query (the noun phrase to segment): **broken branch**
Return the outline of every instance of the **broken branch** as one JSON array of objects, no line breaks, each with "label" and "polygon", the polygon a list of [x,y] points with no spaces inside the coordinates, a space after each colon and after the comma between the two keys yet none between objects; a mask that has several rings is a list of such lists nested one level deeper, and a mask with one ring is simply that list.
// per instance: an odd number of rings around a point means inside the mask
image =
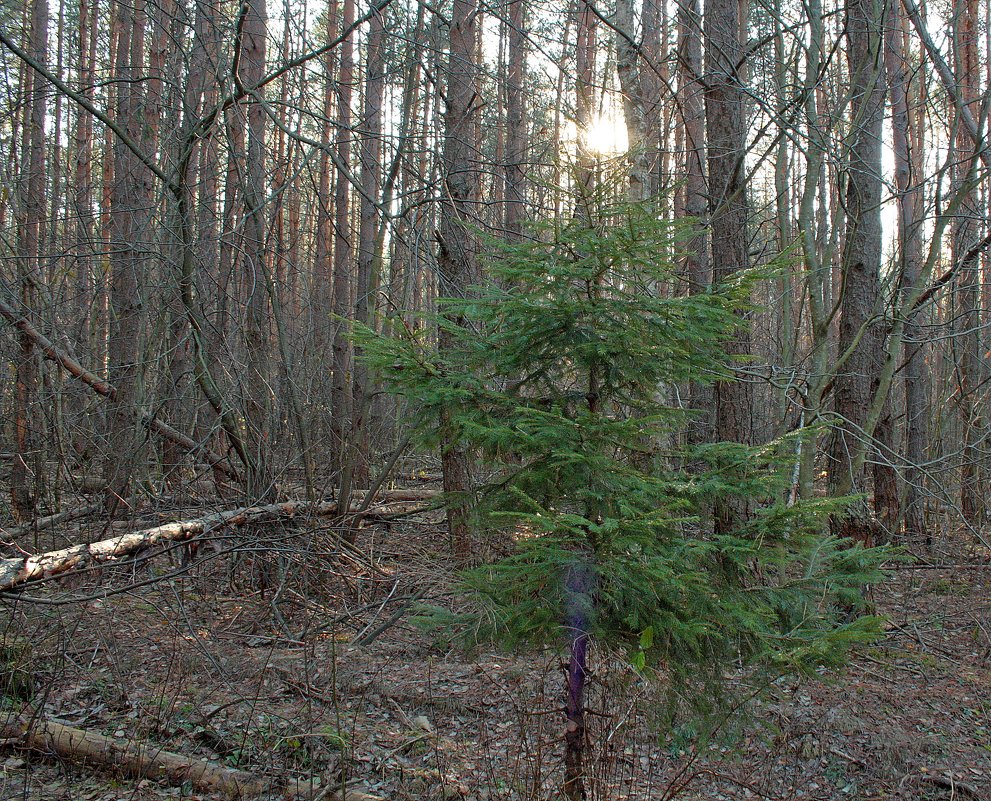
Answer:
[{"label": "broken branch", "polygon": [[[34,327],[26,317],[19,314],[0,297],[0,314],[35,343],[48,359],[57,363],[70,374],[88,386],[98,394],[112,401],[116,400],[117,391],[114,386],[85,368],[76,360],[56,347],[48,338]],[[224,457],[211,451],[152,415],[142,410],[134,409],[134,414],[144,426],[153,432],[178,445],[188,452],[201,455],[214,468],[235,479],[239,479],[239,473],[225,461]]]}]

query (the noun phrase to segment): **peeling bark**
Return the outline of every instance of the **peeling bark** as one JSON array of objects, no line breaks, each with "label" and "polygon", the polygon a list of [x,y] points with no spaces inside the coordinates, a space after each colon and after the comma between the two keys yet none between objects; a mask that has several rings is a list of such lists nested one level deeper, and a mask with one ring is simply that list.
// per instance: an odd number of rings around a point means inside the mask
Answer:
[{"label": "peeling bark", "polygon": [[[162,543],[187,541],[217,529],[304,515],[323,517],[341,514],[341,506],[335,501],[316,502],[291,501],[283,503],[241,508],[213,513],[199,518],[176,522],[123,534],[96,542],[43,553],[0,560],[0,591],[9,590],[34,580],[59,575],[91,566],[116,562]],[[367,517],[406,513],[418,510],[423,502],[438,498],[437,492],[400,490],[379,493],[380,502],[365,509],[358,501],[348,506],[346,514]]]}]

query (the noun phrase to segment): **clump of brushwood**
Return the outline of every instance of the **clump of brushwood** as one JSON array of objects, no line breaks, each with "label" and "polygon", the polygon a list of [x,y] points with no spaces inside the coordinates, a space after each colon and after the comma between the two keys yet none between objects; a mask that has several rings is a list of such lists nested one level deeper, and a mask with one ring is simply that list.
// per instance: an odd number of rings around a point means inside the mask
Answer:
[{"label": "clump of brushwood", "polygon": [[[808,670],[839,661],[850,644],[872,638],[877,620],[850,615],[865,584],[876,580],[881,553],[829,536],[823,520],[850,499],[787,503],[785,455],[795,450],[780,441],[752,447],[727,442],[681,448],[689,412],[668,402],[671,386],[733,380],[733,366],[724,350],[748,303],[752,274],[697,295],[676,294],[678,249],[687,231],[663,219],[654,205],[609,202],[608,186],[581,199],[581,214],[533,229],[523,243],[489,242],[488,281],[460,298],[445,298],[427,326],[409,326],[387,339],[365,328],[354,332],[367,362],[391,391],[407,399],[416,439],[424,448],[459,446],[476,454],[487,480],[468,494],[477,533],[497,531],[514,542],[509,556],[465,571],[463,579],[479,610],[465,631],[515,647],[557,645],[566,651],[564,795],[572,800],[588,797],[585,763],[585,695],[590,647],[624,648],[631,665],[644,672],[661,671],[679,707],[710,708],[726,677]],[[743,498],[754,511],[736,530],[718,533],[709,521],[714,503]],[[442,609],[430,613],[449,626]]]}]

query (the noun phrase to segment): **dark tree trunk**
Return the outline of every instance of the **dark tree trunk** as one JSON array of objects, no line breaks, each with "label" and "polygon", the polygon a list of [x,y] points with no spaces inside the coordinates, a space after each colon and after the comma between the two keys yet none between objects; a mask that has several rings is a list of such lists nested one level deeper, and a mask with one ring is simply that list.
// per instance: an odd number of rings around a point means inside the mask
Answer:
[{"label": "dark tree trunk", "polygon": [[[150,194],[150,176],[128,147],[115,140],[110,230],[111,248],[110,312],[108,346],[108,378],[117,388],[117,394],[108,412],[106,423],[106,451],[104,455],[105,501],[108,512],[112,513],[131,494],[130,488],[137,466],[139,443],[133,423],[131,408],[139,404],[142,379],[139,358],[143,316],[142,295],[146,265],[141,241],[147,234],[146,218],[151,216],[147,204]],[[117,119],[134,141],[142,142],[143,118],[142,109],[145,14],[143,4],[118,6],[119,36],[116,55],[117,93]]]},{"label": "dark tree trunk", "polygon": [[[904,18],[897,4],[893,4],[891,17],[886,33],[886,67],[892,118],[892,140],[895,163],[895,182],[898,193],[898,270],[901,277],[903,302],[911,302],[914,295],[920,290],[924,258],[922,217],[923,213],[922,153],[913,144],[924,132],[916,125],[910,110],[909,96],[911,85]],[[905,329],[903,384],[905,395],[904,498],[902,512],[905,535],[918,538],[925,532],[924,495],[924,468],[929,437],[930,397],[930,381],[926,358],[928,350],[925,322],[920,311],[908,308]]]},{"label": "dark tree trunk", "polygon": [[[440,210],[438,261],[439,292],[444,297],[462,297],[479,280],[475,241],[468,227],[476,223],[476,207],[480,191],[477,161],[476,129],[479,106],[477,95],[477,66],[475,62],[475,48],[478,8],[476,0],[454,0],[451,26],[443,145],[441,158],[444,190]],[[453,553],[460,559],[466,559],[470,552],[469,506],[463,496],[471,490],[469,451],[449,438],[452,432],[446,431],[447,440],[442,445],[443,489],[455,499],[446,508]],[[455,344],[449,333],[441,332],[440,347],[449,351]]]},{"label": "dark tree trunk", "polygon": [[[712,283],[712,273],[708,250],[708,235],[703,225],[708,203],[705,169],[706,162],[704,85],[702,79],[702,19],[699,0],[686,0],[678,7],[678,91],[684,147],[684,173],[683,206],[676,209],[676,216],[696,219],[695,235],[686,243],[684,269],[688,292],[693,295],[706,292]],[[710,441],[713,435],[713,396],[711,386],[695,383],[689,389],[689,405],[696,414],[689,424],[688,438],[691,445]]]},{"label": "dark tree trunk", "polygon": [[590,201],[596,178],[596,156],[588,145],[586,133],[592,125],[595,105],[595,72],[597,56],[598,20],[594,5],[588,0],[576,0],[577,15],[576,32],[575,120],[578,134],[577,157],[578,179],[576,213],[588,217],[586,206]]},{"label": "dark tree trunk", "polygon": [[[985,505],[982,493],[982,458],[980,442],[984,435],[981,406],[977,393],[983,379],[980,355],[980,258],[971,251],[980,236],[981,207],[980,196],[971,171],[978,147],[964,126],[958,122],[956,147],[958,152],[955,180],[962,198],[953,226],[952,250],[959,274],[955,296],[957,333],[954,344],[958,366],[958,405],[963,433],[960,485],[960,508],[963,519],[972,529],[978,529],[983,521]],[[981,118],[981,108],[978,14],[978,0],[954,0],[952,17],[956,28],[954,36],[960,99],[976,120]]]},{"label": "dark tree trunk", "polygon": [[[356,291],[354,318],[358,324],[372,325],[375,306],[374,298],[380,260],[378,251],[377,202],[382,190],[381,152],[382,148],[383,104],[385,85],[385,20],[382,13],[373,15],[370,21],[366,49],[366,76],[362,118],[359,125],[362,138],[360,152],[362,195],[360,201]],[[369,417],[371,409],[371,393],[368,370],[356,349],[352,397],[353,473],[355,486],[369,486],[371,451]]]},{"label": "dark tree trunk", "polygon": [[[746,134],[746,88],[741,77],[745,59],[744,40],[747,16],[747,3],[743,0],[710,0],[705,7],[704,27],[706,70],[705,108],[709,177],[709,212],[711,220],[712,278],[716,284],[732,279],[735,273],[749,267],[748,202],[745,178]],[[748,443],[752,440],[754,399],[751,383],[742,381],[719,381],[714,388],[715,436],[717,441]],[[717,531],[730,531],[747,517],[746,504],[739,502],[719,503],[715,513]],[[732,356],[747,356],[750,352],[749,332],[741,326],[735,333],[727,348]]]},{"label": "dark tree trunk", "polygon": [[[17,260],[21,302],[25,310],[34,309],[43,275],[41,268],[41,249],[44,235],[45,199],[45,126],[46,104],[42,78],[26,67],[23,72],[25,95],[29,100],[23,135],[22,160],[22,187],[17,236]],[[16,451],[11,467],[11,500],[15,516],[20,522],[33,518],[43,475],[38,428],[43,418],[36,407],[39,378],[39,362],[32,339],[21,333],[15,365],[14,422]],[[47,0],[34,0],[31,7],[30,38],[27,51],[41,66],[47,62],[47,41],[48,9]]]},{"label": "dark tree trunk", "polygon": [[[266,261],[265,168],[265,130],[266,112],[259,101],[248,103],[246,115],[248,137],[243,192],[245,208],[244,259],[247,300],[245,335],[248,393],[245,418],[248,434],[249,463],[247,467],[247,492],[251,501],[272,501],[276,495],[270,455],[271,439],[270,421],[272,380],[269,355],[271,314],[268,296],[269,274]],[[250,87],[260,83],[265,69],[267,26],[266,0],[249,0],[245,6],[241,35],[241,64],[240,79],[243,85]]]},{"label": "dark tree trunk", "polygon": [[[352,239],[349,177],[339,168],[336,178],[334,202],[333,311],[337,317],[332,344],[331,419],[331,465],[339,474],[338,488],[346,490],[350,483],[350,477],[346,474],[350,436],[350,385],[351,355],[346,332],[341,321],[350,317],[352,286]],[[354,79],[353,41],[349,36],[340,46],[337,82],[338,88],[337,114],[339,126],[336,148],[339,164],[346,165],[351,162],[351,102]],[[343,0],[339,31],[344,32],[352,27],[355,14],[354,0]]]},{"label": "dark tree trunk", "polygon": [[508,240],[517,242],[521,239],[525,213],[526,171],[525,159],[527,130],[524,115],[524,76],[526,72],[526,55],[525,6],[523,0],[511,0],[509,5],[508,28],[508,68],[506,78],[506,126],[504,175],[505,185],[505,206],[503,226]]},{"label": "dark tree trunk", "polygon": [[[584,561],[580,561],[570,567],[565,578],[566,610],[565,628],[568,633],[569,651],[565,685],[565,714],[566,718],[563,792],[570,801],[584,801],[587,797],[585,758],[586,724],[585,695],[588,671],[588,651],[591,639],[592,612],[594,603],[595,579],[592,567]],[[578,555],[580,560],[584,560],[585,555]]]},{"label": "dark tree trunk", "polygon": [[882,5],[870,0],[849,0],[846,13],[852,123],[847,144],[848,159],[845,204],[847,219],[842,265],[838,351],[840,361],[834,384],[834,407],[838,420],[830,441],[829,485],[832,494],[843,495],[864,490],[864,454],[869,450],[872,431],[866,430],[868,415],[877,388],[883,340],[883,326],[876,318],[880,309],[881,224],[880,209],[882,180],[881,150],[884,97],[881,53],[884,12]]}]

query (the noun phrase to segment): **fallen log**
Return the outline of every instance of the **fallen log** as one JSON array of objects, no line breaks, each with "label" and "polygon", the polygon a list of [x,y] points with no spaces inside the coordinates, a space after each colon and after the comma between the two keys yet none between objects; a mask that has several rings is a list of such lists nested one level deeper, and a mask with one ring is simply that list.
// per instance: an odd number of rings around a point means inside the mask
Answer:
[{"label": "fallen log", "polygon": [[[114,386],[85,368],[76,360],[61,350],[31,324],[29,320],[0,298],[0,314],[36,344],[46,358],[57,363],[70,374],[88,386],[98,394],[112,401],[116,400],[117,391]],[[229,464],[224,457],[211,451],[152,415],[135,408],[133,412],[140,422],[151,431],[178,445],[188,452],[201,455],[211,466],[233,479],[240,480],[239,472]]]},{"label": "fallen log", "polygon": [[114,738],[49,720],[30,720],[22,718],[0,727],[0,735],[6,743],[79,763],[117,771],[130,776],[164,781],[174,786],[180,786],[188,782],[197,790],[216,794],[229,799],[245,799],[258,796],[272,788],[271,783],[250,773],[165,750],[152,744]]},{"label": "fallen log", "polygon": [[[273,521],[303,515],[323,517],[341,514],[336,501],[313,502],[292,501],[281,503],[216,512],[196,519],[181,521],[123,534],[89,544],[79,544],[68,548],[0,560],[0,591],[7,591],[31,581],[58,575],[90,566],[115,562],[162,543],[187,541],[220,528],[241,526],[249,523]],[[398,490],[379,492],[381,502],[364,510],[357,501],[349,506],[347,513],[362,516],[379,516],[414,511],[425,501],[438,497],[439,492]]]}]

